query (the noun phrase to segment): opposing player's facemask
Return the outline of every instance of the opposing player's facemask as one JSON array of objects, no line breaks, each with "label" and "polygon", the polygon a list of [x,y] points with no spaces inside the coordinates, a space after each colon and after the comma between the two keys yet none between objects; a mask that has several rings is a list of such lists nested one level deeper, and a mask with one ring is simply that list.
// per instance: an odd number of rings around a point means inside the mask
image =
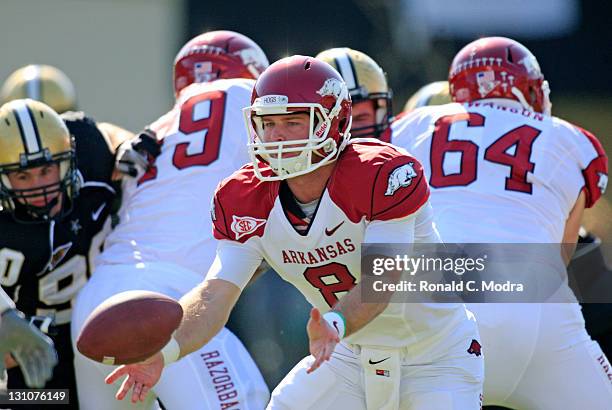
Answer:
[{"label": "opposing player's facemask", "polygon": [[372,58],[362,52],[348,48],[332,48],[319,53],[316,58],[328,63],[340,73],[346,84],[353,104],[364,101],[372,101],[375,114],[375,122],[371,125],[351,129],[351,137],[355,138],[362,137],[369,137],[380,138],[381,134],[388,128],[393,118],[392,107],[392,92],[389,87],[384,71]]}]

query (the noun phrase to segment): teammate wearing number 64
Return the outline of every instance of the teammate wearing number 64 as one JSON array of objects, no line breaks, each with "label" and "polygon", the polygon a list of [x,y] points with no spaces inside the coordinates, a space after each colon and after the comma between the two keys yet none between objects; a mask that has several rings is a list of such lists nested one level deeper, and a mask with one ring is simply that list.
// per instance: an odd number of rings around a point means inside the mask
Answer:
[{"label": "teammate wearing number 64", "polygon": [[479,338],[475,321],[463,304],[407,304],[361,303],[360,243],[413,242],[416,214],[428,208],[429,188],[420,163],[402,150],[373,139],[350,139],[351,100],[347,86],[338,72],[322,60],[296,55],[275,62],[257,79],[249,107],[244,109],[251,161],[221,183],[215,193],[212,210],[214,236],[219,240],[216,256],[205,280],[179,300],[185,313],[180,327],[166,347],[144,362],[119,367],[106,378],[110,384],[127,375],[116,397],[123,400],[130,392],[132,401],[143,400],[159,379],[167,365],[200,348],[223,327],[240,293],[263,260],[301,291],[313,306],[307,327],[311,354],[300,362],[274,390],[268,409],[479,409],[483,377],[483,356],[469,353]]}]

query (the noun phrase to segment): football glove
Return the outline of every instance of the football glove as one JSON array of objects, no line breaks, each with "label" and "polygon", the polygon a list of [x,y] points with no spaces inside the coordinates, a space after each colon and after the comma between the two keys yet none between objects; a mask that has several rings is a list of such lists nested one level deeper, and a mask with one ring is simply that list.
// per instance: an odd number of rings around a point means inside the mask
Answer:
[{"label": "football glove", "polygon": [[11,354],[19,365],[27,385],[31,388],[43,388],[46,382],[52,378],[54,366],[58,363],[57,353],[54,347],[53,341],[42,333],[25,319],[22,313],[14,309],[9,309],[2,314],[0,320],[0,378],[4,377],[5,366],[4,361],[6,354]]},{"label": "football glove", "polygon": [[116,157],[116,168],[123,174],[133,178],[140,178],[147,170],[161,152],[161,143],[157,139],[155,132],[149,129],[146,129],[135,137],[125,141],[117,148]]}]

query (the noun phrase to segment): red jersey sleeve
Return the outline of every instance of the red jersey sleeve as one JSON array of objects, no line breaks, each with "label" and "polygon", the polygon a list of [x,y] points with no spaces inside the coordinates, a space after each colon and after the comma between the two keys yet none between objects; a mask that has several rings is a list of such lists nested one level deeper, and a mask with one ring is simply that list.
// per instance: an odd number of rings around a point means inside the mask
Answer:
[{"label": "red jersey sleeve", "polygon": [[402,218],[410,215],[417,211],[429,199],[429,187],[421,165],[416,159],[408,155],[400,155],[384,163],[380,168],[374,182],[372,197],[371,220],[389,220]]},{"label": "red jersey sleeve", "polygon": [[389,220],[403,218],[417,211],[429,199],[429,188],[420,163],[404,151],[392,145],[381,142],[360,142],[350,144],[339,158],[335,173],[328,185],[330,196],[337,205],[342,208],[351,221],[356,222],[364,218],[370,221],[375,220]]},{"label": "red jersey sleeve", "polygon": [[214,195],[211,207],[211,214],[213,225],[213,236],[219,240],[225,239],[243,243],[253,236],[262,236],[264,231],[267,220],[278,192],[278,182],[262,182],[256,178],[251,165],[248,164],[220,183]]},{"label": "red jersey sleeve", "polygon": [[584,190],[586,195],[586,207],[589,208],[594,205],[605,191],[608,179],[608,159],[602,145],[596,137],[591,133],[579,127],[576,127],[588,140],[593,149],[583,153],[585,157],[583,161],[586,166],[582,171],[585,182]]}]

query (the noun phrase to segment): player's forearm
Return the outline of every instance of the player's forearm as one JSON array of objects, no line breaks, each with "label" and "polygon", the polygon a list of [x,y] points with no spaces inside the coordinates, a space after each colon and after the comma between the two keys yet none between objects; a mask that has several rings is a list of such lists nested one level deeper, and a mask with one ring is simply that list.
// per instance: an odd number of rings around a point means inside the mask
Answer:
[{"label": "player's forearm", "polygon": [[240,293],[240,289],[229,282],[220,279],[206,280],[182,297],[180,302],[184,312],[183,318],[180,326],[175,333],[175,337],[180,347],[180,358],[197,350],[207,343],[221,330],[227,321],[230,313]]},{"label": "player's forearm", "polygon": [[388,304],[388,300],[384,302],[376,303],[366,303],[362,302],[361,289],[361,283],[359,283],[335,305],[332,311],[341,313],[345,320],[345,337],[354,333],[364,327],[384,311]]}]

